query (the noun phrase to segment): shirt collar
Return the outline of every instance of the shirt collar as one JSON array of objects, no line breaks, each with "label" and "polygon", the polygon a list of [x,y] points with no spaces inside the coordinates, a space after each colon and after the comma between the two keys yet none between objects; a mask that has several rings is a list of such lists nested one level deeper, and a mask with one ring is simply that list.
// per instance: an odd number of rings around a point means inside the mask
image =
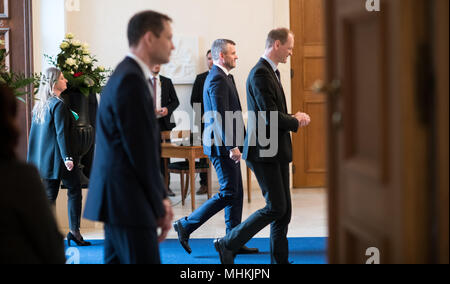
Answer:
[{"label": "shirt collar", "polygon": [[144,62],[138,57],[134,54],[130,52],[128,55],[128,57],[129,57],[136,61],[142,70],[146,79],[150,79],[154,77],[153,76],[149,68],[145,62]]},{"label": "shirt collar", "polygon": [[277,72],[275,71],[279,69],[278,68],[276,64],[270,59],[265,55],[263,55],[262,58],[266,60],[271,66],[274,72]]},{"label": "shirt collar", "polygon": [[218,67],[222,70],[223,70],[226,75],[228,76],[230,74],[228,70],[224,67],[218,64],[213,64]]}]

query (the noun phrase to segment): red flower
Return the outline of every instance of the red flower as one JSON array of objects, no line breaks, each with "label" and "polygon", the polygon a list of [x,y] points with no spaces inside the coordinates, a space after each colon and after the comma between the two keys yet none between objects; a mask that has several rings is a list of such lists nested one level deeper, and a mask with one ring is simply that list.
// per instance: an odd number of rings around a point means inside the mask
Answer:
[{"label": "red flower", "polygon": [[77,72],[79,73],[75,73],[74,76],[73,74],[74,78],[77,78],[83,75],[83,73],[81,72]]}]

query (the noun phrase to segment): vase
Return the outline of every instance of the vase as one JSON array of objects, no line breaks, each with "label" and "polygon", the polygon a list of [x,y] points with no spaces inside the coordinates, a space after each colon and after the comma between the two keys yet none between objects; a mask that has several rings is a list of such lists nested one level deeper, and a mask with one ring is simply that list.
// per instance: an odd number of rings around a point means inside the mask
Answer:
[{"label": "vase", "polygon": [[89,152],[94,143],[95,136],[93,127],[91,124],[90,111],[91,113],[89,102],[89,97],[76,90],[68,89],[62,95],[63,100],[67,103],[70,109],[78,114],[78,118],[74,124],[73,135],[75,135],[74,139],[72,139],[72,149],[75,149],[75,155],[76,163],[80,169],[80,178],[83,188],[87,188],[90,179],[83,173],[84,166],[81,161],[84,156]]}]

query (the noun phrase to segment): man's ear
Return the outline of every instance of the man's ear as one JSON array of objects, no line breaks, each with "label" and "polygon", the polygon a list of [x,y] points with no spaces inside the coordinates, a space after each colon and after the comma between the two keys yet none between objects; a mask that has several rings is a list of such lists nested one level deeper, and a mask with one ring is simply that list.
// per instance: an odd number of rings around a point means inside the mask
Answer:
[{"label": "man's ear", "polygon": [[274,43],[274,47],[275,49],[279,49],[281,45],[282,45],[280,40],[276,40]]},{"label": "man's ear", "polygon": [[145,43],[150,45],[154,42],[155,38],[155,34],[154,36],[153,32],[149,31],[145,33],[142,39],[143,41],[144,39]]}]

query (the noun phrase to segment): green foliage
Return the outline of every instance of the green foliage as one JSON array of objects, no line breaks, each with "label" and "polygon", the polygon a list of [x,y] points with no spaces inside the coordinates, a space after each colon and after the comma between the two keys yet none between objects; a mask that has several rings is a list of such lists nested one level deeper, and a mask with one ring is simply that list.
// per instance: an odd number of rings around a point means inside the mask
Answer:
[{"label": "green foliage", "polygon": [[5,63],[5,60],[8,55],[8,53],[4,47],[4,43],[0,41],[0,84],[4,84],[11,88],[14,91],[15,95],[19,100],[24,101],[22,96],[27,94],[27,92],[23,90],[30,85],[33,84],[34,90],[39,83],[40,74],[35,74],[31,77],[27,77],[22,73],[11,72],[7,67]]}]

